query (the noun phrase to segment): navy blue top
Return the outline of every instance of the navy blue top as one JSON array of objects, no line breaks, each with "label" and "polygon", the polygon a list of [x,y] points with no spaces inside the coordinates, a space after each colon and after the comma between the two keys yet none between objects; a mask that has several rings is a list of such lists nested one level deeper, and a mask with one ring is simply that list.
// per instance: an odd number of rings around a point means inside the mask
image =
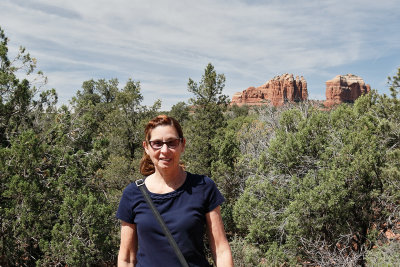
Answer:
[{"label": "navy blue top", "polygon": [[[210,266],[205,257],[203,240],[206,222],[205,215],[220,205],[224,202],[224,198],[217,188],[214,182],[208,177],[187,172],[187,177],[183,185],[176,190],[165,194],[157,194],[148,192],[153,201],[182,252],[189,266],[197,266],[201,267]],[[180,266],[180,263],[151,210],[148,206],[140,190],[135,183],[131,183],[124,191],[120,202],[116,216],[119,219],[128,223],[136,224],[138,239],[137,266],[153,267],[166,266],[171,267]]]}]

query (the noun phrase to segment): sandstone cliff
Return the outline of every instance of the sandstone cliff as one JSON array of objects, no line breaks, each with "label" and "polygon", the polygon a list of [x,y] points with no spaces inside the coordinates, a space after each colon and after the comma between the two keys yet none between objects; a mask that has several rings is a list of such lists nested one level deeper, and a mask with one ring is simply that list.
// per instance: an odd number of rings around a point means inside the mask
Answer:
[{"label": "sandstone cliff", "polygon": [[370,92],[370,84],[365,84],[364,80],[360,77],[352,74],[348,74],[346,75],[337,75],[334,79],[326,81],[326,100],[323,104],[327,107],[331,107],[338,104],[345,102],[352,103],[359,97],[364,94]]},{"label": "sandstone cliff", "polygon": [[295,79],[293,74],[287,74],[287,73],[280,76],[275,77],[263,85],[256,88],[254,87],[250,87],[243,91],[234,94],[232,100],[232,104],[236,104],[240,106],[245,104],[252,105],[260,105],[270,103],[275,106],[279,106],[289,101],[292,102],[296,102],[300,101],[307,100],[308,96],[307,89],[307,83],[303,77],[299,78],[297,75]]}]

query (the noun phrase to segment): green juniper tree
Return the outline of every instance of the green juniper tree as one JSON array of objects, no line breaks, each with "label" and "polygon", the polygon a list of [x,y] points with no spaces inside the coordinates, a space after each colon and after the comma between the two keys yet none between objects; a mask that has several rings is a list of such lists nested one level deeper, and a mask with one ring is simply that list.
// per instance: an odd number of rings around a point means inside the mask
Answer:
[{"label": "green juniper tree", "polygon": [[[133,178],[133,161],[139,160],[141,152],[142,129],[145,122],[155,115],[160,105],[159,100],[151,107],[146,107],[141,104],[140,83],[129,80],[123,89],[119,89],[117,79],[96,81],[92,80],[83,83],[82,89],[71,102],[72,108],[66,106],[56,107],[57,96],[55,90],[41,91],[32,85],[35,78],[42,77],[41,71],[31,78],[34,73],[36,61],[22,48],[14,61],[8,58],[8,40],[1,29],[0,34],[0,178],[0,211],[1,217],[0,266],[56,266],[60,265],[79,266],[90,266],[109,265],[115,262],[118,248],[119,226],[115,218],[115,212],[122,190]],[[25,70],[26,78],[17,78],[22,76],[21,70]]]},{"label": "green juniper tree", "polygon": [[54,90],[40,92],[38,88],[31,84],[45,85],[46,80],[42,73],[36,70],[36,61],[22,46],[14,59],[10,60],[8,52],[8,39],[0,27],[0,179],[0,208],[1,220],[0,265],[4,266],[17,265],[29,265],[43,255],[42,251],[39,245],[40,240],[48,238],[52,217],[51,207],[47,201],[54,197],[53,192],[49,190],[52,186],[51,173],[48,168],[49,160],[47,152],[48,147],[44,133],[55,116],[57,97]]},{"label": "green juniper tree", "polygon": [[366,252],[374,245],[377,235],[376,228],[397,221],[395,208],[398,204],[399,143],[398,132],[399,119],[398,100],[393,93],[391,98],[377,95],[373,92],[358,99],[354,105],[344,104],[331,111],[293,108],[283,112],[280,116],[278,127],[273,129],[272,138],[263,142],[267,144],[262,156],[246,154],[253,165],[247,165],[249,175],[247,179],[245,190],[236,203],[233,215],[238,227],[246,233],[247,240],[262,250],[269,265],[278,266],[284,262],[295,265],[298,259],[307,260],[322,266],[338,265],[355,266],[366,264]]},{"label": "green juniper tree", "polygon": [[189,119],[189,117],[190,107],[184,102],[178,102],[177,104],[173,105],[170,112],[169,113],[170,116],[176,119],[180,122],[181,125],[185,125],[187,120]]},{"label": "green juniper tree", "polygon": [[188,91],[194,94],[194,98],[189,99],[194,113],[191,115],[185,129],[185,134],[188,140],[184,158],[187,163],[189,171],[205,174],[211,176],[211,165],[216,156],[216,151],[212,144],[212,140],[216,134],[218,129],[224,126],[225,122],[223,114],[228,104],[228,96],[221,94],[225,85],[225,76],[222,74],[217,74],[213,66],[210,62],[206,67],[199,85],[189,78],[188,87]]}]

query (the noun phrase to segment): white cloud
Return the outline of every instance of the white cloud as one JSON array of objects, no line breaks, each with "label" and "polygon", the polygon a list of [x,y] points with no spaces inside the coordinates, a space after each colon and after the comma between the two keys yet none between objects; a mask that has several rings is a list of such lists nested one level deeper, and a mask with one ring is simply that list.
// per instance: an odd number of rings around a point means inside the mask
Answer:
[{"label": "white cloud", "polygon": [[[314,74],[319,78],[349,64],[361,68],[367,67],[356,63],[382,58],[390,54],[399,56],[400,36],[396,34],[399,26],[398,15],[400,11],[397,1],[346,1],[342,0],[314,1],[232,1],[161,1],[118,0],[114,1],[88,1],[12,0],[3,2],[0,12],[0,24],[11,38],[13,46],[24,45],[39,61],[39,65],[49,77],[52,86],[61,94],[68,96],[86,80],[93,78],[119,78],[122,83],[130,77],[141,81],[145,100],[165,97],[169,101],[162,106],[167,109],[174,104],[173,99],[179,101],[189,98],[185,85],[189,77],[199,80],[206,63],[212,62],[218,72],[227,75],[226,93],[231,95],[248,87],[261,85],[274,76],[285,72],[304,75],[311,85]],[[322,95],[323,85],[310,95]],[[329,75],[322,79],[331,79],[334,75]],[[396,66],[388,66],[389,72]]]}]

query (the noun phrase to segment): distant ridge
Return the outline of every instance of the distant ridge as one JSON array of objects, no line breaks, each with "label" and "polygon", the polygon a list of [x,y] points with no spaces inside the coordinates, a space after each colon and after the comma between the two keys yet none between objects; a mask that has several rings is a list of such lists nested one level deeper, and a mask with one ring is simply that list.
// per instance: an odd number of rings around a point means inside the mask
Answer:
[{"label": "distant ridge", "polygon": [[[262,105],[269,104],[275,106],[282,106],[284,103],[297,102],[308,100],[307,82],[303,76],[296,76],[295,79],[293,74],[284,73],[286,74],[276,76],[264,84],[258,87],[249,87],[241,92],[235,93],[232,98],[231,104],[240,106],[245,105]],[[332,79],[326,82],[326,101],[324,101],[324,105],[329,108],[342,103],[353,103],[356,99],[362,95],[370,92],[370,85],[365,83],[361,77],[351,74],[347,74],[345,75],[338,75]]]}]

